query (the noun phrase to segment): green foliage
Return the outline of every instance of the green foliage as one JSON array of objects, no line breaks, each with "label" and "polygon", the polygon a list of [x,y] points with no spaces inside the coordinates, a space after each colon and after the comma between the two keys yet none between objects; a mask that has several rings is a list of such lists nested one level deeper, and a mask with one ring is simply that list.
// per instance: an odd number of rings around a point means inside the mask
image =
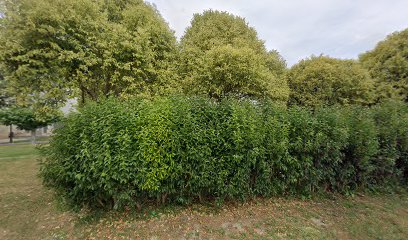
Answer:
[{"label": "green foliage", "polygon": [[193,77],[186,77],[184,84],[184,88],[193,93],[203,95],[208,95],[213,98],[220,99],[226,96],[269,98],[274,100],[283,101],[286,97],[287,92],[279,91],[286,86],[279,81],[266,66],[264,60],[250,48],[235,48],[231,46],[222,46],[218,47],[214,47],[204,53],[201,58],[203,65],[195,66],[196,70]]},{"label": "green foliage", "polygon": [[14,95],[20,98],[21,103],[30,100],[26,98],[34,98],[36,102],[42,105],[54,107],[68,98],[77,97],[84,103],[86,98],[97,101],[111,95],[116,96],[142,95],[147,96],[166,93],[177,78],[169,63],[174,59],[176,51],[176,40],[173,33],[154,7],[140,0],[125,1],[121,0],[40,0],[36,1],[26,0],[6,1],[4,14],[1,20],[0,55],[0,62],[5,78],[9,81]]},{"label": "green foliage", "polygon": [[283,77],[287,70],[287,66],[286,62],[282,56],[280,55],[278,51],[274,50],[267,52],[266,63],[267,66],[269,70],[279,78]]},{"label": "green foliage", "polygon": [[205,95],[218,99],[228,96],[267,98],[278,101],[286,102],[289,93],[286,81],[282,76],[286,68],[285,60],[275,51],[267,52],[263,42],[259,40],[256,31],[246,23],[245,19],[223,12],[209,10],[201,14],[195,14],[191,23],[181,40],[179,72],[183,78],[182,87],[185,93]]},{"label": "green foliage", "polygon": [[345,149],[348,138],[348,127],[340,110],[336,108],[319,109],[313,114],[310,110],[297,107],[289,109],[288,114],[290,121],[289,148],[289,161],[286,165],[288,170],[287,175],[290,180],[288,184],[292,185],[292,191],[299,192],[308,195],[321,189],[330,190],[335,188],[336,180],[336,172],[344,158],[343,150]]},{"label": "green foliage", "polygon": [[[391,185],[401,180],[408,181],[408,109],[405,103],[398,101],[388,100],[379,105],[374,108],[374,119],[376,122],[378,134],[379,148],[374,164],[376,164],[374,178],[375,183],[387,183]],[[400,169],[396,174],[395,168]]]},{"label": "green foliage", "polygon": [[388,36],[385,40],[378,43],[376,47],[372,50],[360,55],[360,60],[364,66],[368,69],[372,77],[376,79],[377,91],[377,101],[381,101],[383,99],[393,98],[402,99],[408,102],[408,28],[400,32],[396,32]]},{"label": "green foliage", "polygon": [[32,109],[23,107],[12,107],[8,108],[0,109],[0,123],[4,125],[16,125],[19,129],[26,130],[34,130],[38,128],[47,126],[59,120],[61,116],[60,115],[56,115],[38,116]]},{"label": "green foliage", "polygon": [[291,88],[289,103],[292,105],[298,105],[315,107],[319,106],[328,105],[340,104],[344,105],[349,104],[362,104],[364,105],[372,103],[373,82],[370,78],[368,72],[353,60],[341,60],[323,56],[319,56],[304,60],[293,66],[287,74],[290,90]]},{"label": "green foliage", "polygon": [[7,91],[7,87],[8,85],[6,81],[2,75],[0,73],[0,109],[6,107],[12,103],[13,102],[11,96],[10,98],[10,94]]},{"label": "green foliage", "polygon": [[348,129],[350,132],[348,139],[347,148],[344,150],[345,154],[345,160],[343,161],[338,173],[339,179],[337,180],[340,185],[338,188],[346,192],[358,189],[363,189],[368,186],[373,175],[374,167],[373,162],[378,150],[378,142],[376,125],[373,119],[371,111],[367,108],[354,106],[344,110],[344,115],[348,124]]},{"label": "green foliage", "polygon": [[259,53],[263,53],[265,49],[264,43],[258,39],[257,33],[255,29],[249,26],[245,20],[239,16],[235,16],[226,12],[208,10],[200,14],[194,14],[193,18],[191,22],[191,26],[187,28],[184,35],[181,40],[181,48],[195,47],[201,51],[206,51],[211,49],[216,46],[224,46],[228,45],[240,47],[248,47]]},{"label": "green foliage", "polygon": [[[359,106],[308,109],[299,107],[286,108],[268,101],[264,102],[225,98],[219,101],[196,97],[173,97],[150,100],[141,99],[128,101],[110,100],[97,104],[89,104],[76,113],[72,113],[62,121],[62,127],[56,130],[49,146],[44,149],[44,158],[41,165],[41,174],[45,184],[56,189],[63,196],[76,206],[120,207],[124,205],[141,204],[155,199],[160,203],[170,202],[187,203],[196,200],[216,199],[219,203],[226,199],[237,199],[244,200],[253,196],[267,196],[291,194],[306,196],[319,191],[336,191],[350,194],[354,190],[385,186],[392,180],[394,185],[407,181],[408,110],[406,105],[397,103],[378,105],[371,109]],[[387,131],[390,126],[393,130]]]}]

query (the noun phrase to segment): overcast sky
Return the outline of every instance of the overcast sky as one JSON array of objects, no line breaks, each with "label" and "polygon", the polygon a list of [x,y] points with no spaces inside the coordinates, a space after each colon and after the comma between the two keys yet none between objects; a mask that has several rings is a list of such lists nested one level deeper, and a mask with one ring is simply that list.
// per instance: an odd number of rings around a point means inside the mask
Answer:
[{"label": "overcast sky", "polygon": [[323,54],[341,58],[355,58],[361,53],[373,48],[376,43],[392,32],[401,30],[408,27],[408,0],[268,0],[152,0],[147,1],[154,3],[159,11],[179,37],[183,35],[185,29],[189,24],[194,13],[200,13],[207,9],[227,11],[245,18],[251,27],[255,27],[260,38],[264,40],[268,49],[277,49],[287,61],[290,66],[301,59],[313,55]]}]

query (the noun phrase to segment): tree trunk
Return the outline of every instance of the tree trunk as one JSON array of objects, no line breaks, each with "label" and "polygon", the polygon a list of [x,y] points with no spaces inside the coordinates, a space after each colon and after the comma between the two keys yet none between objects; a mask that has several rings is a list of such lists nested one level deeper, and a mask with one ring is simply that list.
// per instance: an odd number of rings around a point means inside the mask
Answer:
[{"label": "tree trunk", "polygon": [[81,102],[82,100],[82,105],[85,105],[85,92],[83,88],[81,88],[81,100],[82,98]]},{"label": "tree trunk", "polygon": [[13,143],[13,140],[14,134],[12,130],[12,124],[10,125],[9,136],[9,140],[10,138],[9,142],[12,143]]},{"label": "tree trunk", "polygon": [[33,129],[35,130],[31,130],[31,142],[32,144],[36,144],[36,130],[38,129]]}]

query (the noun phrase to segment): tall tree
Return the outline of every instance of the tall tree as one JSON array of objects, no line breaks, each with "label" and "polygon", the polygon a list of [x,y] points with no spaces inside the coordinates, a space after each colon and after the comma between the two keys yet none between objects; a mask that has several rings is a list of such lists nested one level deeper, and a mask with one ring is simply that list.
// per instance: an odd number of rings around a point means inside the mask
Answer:
[{"label": "tall tree", "polygon": [[396,96],[408,102],[408,28],[400,32],[396,32],[388,36],[385,40],[378,43],[376,47],[372,50],[360,55],[360,60],[364,66],[368,69],[371,75],[377,82],[378,98],[392,98]]},{"label": "tall tree", "polygon": [[224,12],[208,10],[201,14],[195,14],[190,27],[188,27],[180,42],[181,59],[179,68],[183,81],[183,88],[186,93],[192,93],[207,94],[214,98],[221,98],[227,95],[231,95],[261,97],[266,97],[281,101],[286,101],[289,93],[287,84],[284,78],[280,77],[287,67],[282,57],[275,51],[268,52],[265,47],[264,42],[259,39],[256,32],[243,18]]},{"label": "tall tree", "polygon": [[15,0],[6,2],[4,13],[0,26],[0,62],[5,78],[10,82],[16,96],[20,96],[20,101],[28,101],[28,98],[35,98],[37,103],[47,106],[56,105],[72,97],[79,97],[83,103],[87,98],[96,101],[107,96],[151,95],[164,93],[175,78],[171,65],[176,52],[176,40],[173,33],[155,8],[141,0]]},{"label": "tall tree", "polygon": [[294,104],[315,107],[324,105],[343,104],[372,104],[373,82],[367,71],[363,68],[355,60],[343,60],[322,56],[317,57],[313,56],[311,58],[302,60],[291,68],[287,75],[288,80],[291,91],[290,96],[289,103]]}]

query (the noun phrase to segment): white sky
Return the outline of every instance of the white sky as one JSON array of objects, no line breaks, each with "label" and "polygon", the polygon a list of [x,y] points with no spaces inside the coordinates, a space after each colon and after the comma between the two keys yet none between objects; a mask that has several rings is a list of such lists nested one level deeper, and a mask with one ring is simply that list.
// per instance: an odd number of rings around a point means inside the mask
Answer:
[{"label": "white sky", "polygon": [[323,54],[341,58],[355,58],[361,53],[373,48],[376,43],[392,32],[401,30],[408,27],[408,0],[269,0],[209,0],[205,1],[195,0],[147,0],[154,4],[175,32],[177,37],[181,37],[189,24],[194,13],[200,13],[207,9],[227,11],[245,18],[249,24],[256,29],[260,38],[264,40],[268,49],[277,49],[287,61],[290,66],[301,59],[313,55]]}]

